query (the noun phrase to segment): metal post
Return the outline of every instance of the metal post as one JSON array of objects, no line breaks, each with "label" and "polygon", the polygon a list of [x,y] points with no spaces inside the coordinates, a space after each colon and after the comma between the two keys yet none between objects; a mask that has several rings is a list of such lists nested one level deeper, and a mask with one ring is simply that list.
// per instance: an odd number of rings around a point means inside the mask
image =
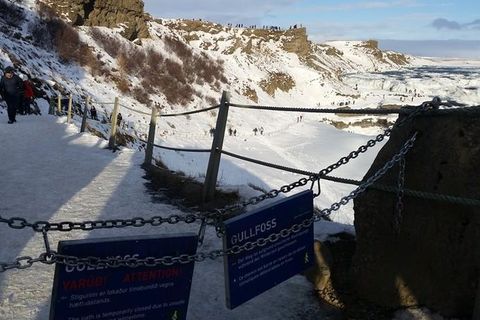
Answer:
[{"label": "metal post", "polygon": [[150,166],[152,162],[153,156],[153,152],[155,137],[156,126],[157,120],[157,107],[154,105],[152,108],[151,118],[148,137],[147,141],[147,145],[145,155],[144,165]]},{"label": "metal post", "polygon": [[111,119],[111,132],[109,140],[109,148],[111,149],[115,149],[116,147],[116,140],[117,122],[117,118],[119,106],[119,98],[115,97],[114,107]]},{"label": "metal post", "polygon": [[72,94],[70,94],[69,97],[68,107],[67,118],[67,123],[70,123],[72,116]]},{"label": "metal post", "polygon": [[86,128],[87,120],[87,116],[89,108],[90,100],[90,96],[87,96],[84,110],[81,127],[80,132],[85,132]]},{"label": "metal post", "polygon": [[214,197],[221,157],[221,151],[223,147],[223,143],[226,127],[227,122],[230,99],[230,95],[228,92],[224,91],[222,95],[216,126],[209,161],[205,180],[203,190],[203,201],[207,202],[213,199]]},{"label": "metal post", "polygon": [[60,116],[62,112],[61,107],[61,99],[62,97],[60,91],[58,91],[57,96],[57,115]]}]

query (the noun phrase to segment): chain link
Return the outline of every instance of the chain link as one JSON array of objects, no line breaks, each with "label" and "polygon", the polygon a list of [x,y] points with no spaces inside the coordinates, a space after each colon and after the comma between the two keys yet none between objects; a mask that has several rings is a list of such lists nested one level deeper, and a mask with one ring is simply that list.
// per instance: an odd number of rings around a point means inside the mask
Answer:
[{"label": "chain link", "polygon": [[17,229],[31,228],[36,232],[52,231],[69,232],[75,230],[92,231],[90,230],[132,227],[143,227],[147,225],[150,225],[155,227],[164,224],[177,224],[181,222],[189,224],[193,223],[204,218],[199,214],[195,214],[191,213],[184,216],[176,214],[170,215],[166,217],[156,216],[148,218],[138,217],[127,219],[118,219],[76,222],[66,221],[57,223],[45,221],[38,221],[30,224],[26,219],[19,217],[13,217],[9,219],[6,219],[0,216],[0,223],[6,223],[10,228]]},{"label": "chain link", "polygon": [[47,255],[46,253],[42,253],[39,257],[35,258],[29,257],[31,256],[24,256],[16,258],[14,262],[10,263],[1,263],[0,261],[0,273],[13,269],[20,269],[18,270],[26,269],[32,267],[35,263],[39,262],[48,263]]},{"label": "chain link", "polygon": [[342,205],[346,205],[350,201],[355,198],[373,184],[390,169],[405,156],[412,147],[416,139],[418,133],[416,132],[411,138],[407,140],[401,149],[397,154],[372,176],[370,177],[348,195],[344,197],[338,202],[333,203],[330,207],[322,210],[316,214],[316,221],[328,218],[332,212],[339,210]]},{"label": "chain link", "polygon": [[400,226],[403,219],[403,212],[404,206],[403,199],[404,195],[405,177],[405,168],[406,164],[405,157],[402,157],[399,162],[399,167],[397,195],[397,202],[393,219],[393,224],[394,229],[397,234],[400,232]]}]

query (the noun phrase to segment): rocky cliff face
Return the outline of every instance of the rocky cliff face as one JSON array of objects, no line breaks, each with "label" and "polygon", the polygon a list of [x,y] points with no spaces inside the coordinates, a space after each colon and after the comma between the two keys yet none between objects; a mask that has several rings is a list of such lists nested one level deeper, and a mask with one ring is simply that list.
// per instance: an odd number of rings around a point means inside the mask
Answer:
[{"label": "rocky cliff face", "polygon": [[128,40],[133,40],[137,38],[145,38],[150,37],[147,24],[147,18],[144,12],[144,6],[143,1],[139,0],[49,0],[44,2],[51,6],[58,14],[67,18],[72,24],[77,25],[95,26],[116,27],[120,25],[126,26],[122,34]]},{"label": "rocky cliff face", "polygon": [[[369,190],[355,200],[355,225],[357,237],[357,248],[354,259],[354,268],[356,288],[361,296],[379,305],[391,307],[422,305],[438,311],[445,316],[470,317],[473,310],[475,296],[477,292],[480,267],[480,213],[479,207],[405,196],[403,202],[402,216],[395,211],[397,200],[396,194],[375,190]],[[413,148],[406,156],[405,188],[473,199],[480,199],[480,188],[479,175],[480,149],[478,141],[480,119],[478,115],[459,112],[449,115],[421,117],[393,132],[388,142],[380,152],[366,176],[369,177],[399,150],[404,141],[415,132],[419,131],[419,136]],[[378,183],[396,187],[399,167],[395,166]],[[399,229],[393,228],[395,219],[399,219]]]}]

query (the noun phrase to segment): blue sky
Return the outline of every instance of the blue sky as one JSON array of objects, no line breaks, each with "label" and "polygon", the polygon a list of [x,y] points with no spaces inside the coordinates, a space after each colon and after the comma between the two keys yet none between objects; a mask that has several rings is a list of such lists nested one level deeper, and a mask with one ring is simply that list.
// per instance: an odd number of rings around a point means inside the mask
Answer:
[{"label": "blue sky", "polygon": [[[405,47],[406,53],[412,45],[417,49],[422,43],[430,46],[436,43],[435,50],[430,52],[437,55],[460,56],[480,57],[480,0],[380,0],[360,1],[326,0],[321,1],[307,0],[186,0],[173,1],[161,0],[145,0],[145,9],[155,17],[176,18],[201,18],[221,23],[242,23],[246,25],[272,25],[286,27],[297,23],[307,27],[310,40],[318,42],[329,40],[362,40],[371,39],[386,40],[384,44],[394,44]],[[448,46],[453,42],[458,48],[457,53]]]}]

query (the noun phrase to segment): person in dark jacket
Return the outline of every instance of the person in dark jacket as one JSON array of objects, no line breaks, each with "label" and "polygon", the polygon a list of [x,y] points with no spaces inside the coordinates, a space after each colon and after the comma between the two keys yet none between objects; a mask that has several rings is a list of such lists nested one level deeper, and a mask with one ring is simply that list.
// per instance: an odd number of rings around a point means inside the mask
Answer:
[{"label": "person in dark jacket", "polygon": [[96,108],[92,105],[90,109],[90,114],[92,119],[94,120],[98,120]]},{"label": "person in dark jacket", "polygon": [[23,82],[18,76],[14,74],[14,69],[10,66],[5,68],[3,77],[0,80],[0,92],[4,100],[6,101],[9,120],[8,123],[11,124],[16,122],[16,114],[18,108],[19,110],[23,101],[24,91],[23,86]]}]

